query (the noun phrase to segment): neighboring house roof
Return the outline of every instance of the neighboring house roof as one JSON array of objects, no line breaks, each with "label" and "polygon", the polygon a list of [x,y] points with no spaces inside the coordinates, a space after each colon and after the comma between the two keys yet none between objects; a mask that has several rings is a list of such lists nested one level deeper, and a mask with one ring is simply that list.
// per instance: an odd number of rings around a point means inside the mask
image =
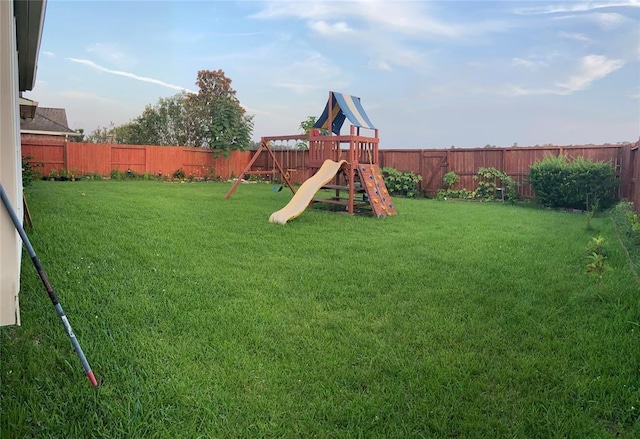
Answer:
[{"label": "neighboring house roof", "polygon": [[65,108],[55,108],[37,107],[34,118],[30,120],[21,120],[20,127],[22,133],[30,133],[35,134],[40,133],[44,134],[65,135],[76,135],[75,131],[71,130],[68,126]]}]

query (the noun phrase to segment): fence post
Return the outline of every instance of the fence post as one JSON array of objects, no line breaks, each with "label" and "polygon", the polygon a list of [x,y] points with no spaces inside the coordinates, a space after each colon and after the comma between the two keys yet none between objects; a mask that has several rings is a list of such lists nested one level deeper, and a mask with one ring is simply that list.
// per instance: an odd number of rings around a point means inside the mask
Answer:
[{"label": "fence post", "polygon": [[63,167],[67,172],[67,174],[69,170],[68,161],[68,156],[67,152],[68,142],[65,138],[65,140],[63,144]]}]

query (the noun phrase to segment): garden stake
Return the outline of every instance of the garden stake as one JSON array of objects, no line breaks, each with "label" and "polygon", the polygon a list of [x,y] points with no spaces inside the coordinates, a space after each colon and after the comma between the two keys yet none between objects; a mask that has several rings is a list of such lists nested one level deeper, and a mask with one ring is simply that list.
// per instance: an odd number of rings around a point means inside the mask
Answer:
[{"label": "garden stake", "polygon": [[10,203],[2,184],[0,184],[0,197],[16,228],[42,282],[43,283],[51,301],[59,316],[75,350],[83,366],[85,372],[94,387],[98,386],[96,379],[84,354],[75,336],[68,320],[58,300],[55,292],[49,281],[47,276],[17,216]]}]

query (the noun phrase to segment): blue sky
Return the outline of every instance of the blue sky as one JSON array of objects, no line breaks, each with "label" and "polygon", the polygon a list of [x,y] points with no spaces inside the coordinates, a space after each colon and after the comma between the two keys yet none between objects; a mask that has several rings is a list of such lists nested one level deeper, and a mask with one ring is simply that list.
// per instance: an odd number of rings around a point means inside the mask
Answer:
[{"label": "blue sky", "polygon": [[359,96],[372,122],[380,129],[381,148],[432,148],[528,145],[636,142],[640,136],[640,0],[614,1],[398,1],[384,0],[340,1],[90,1],[48,0],[35,89],[24,95],[39,102],[42,107],[65,107],[71,129],[82,128],[88,133],[100,126],[125,123],[140,114],[145,106],[184,89],[194,91],[198,69],[225,70],[242,104],[255,117],[254,140],[261,136],[299,133],[299,124],[309,116],[320,116],[330,90]]}]

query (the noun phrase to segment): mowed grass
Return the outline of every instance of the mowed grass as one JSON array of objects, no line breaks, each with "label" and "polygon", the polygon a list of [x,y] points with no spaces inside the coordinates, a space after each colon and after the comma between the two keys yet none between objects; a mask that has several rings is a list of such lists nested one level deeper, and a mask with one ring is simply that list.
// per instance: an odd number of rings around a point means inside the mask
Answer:
[{"label": "mowed grass", "polygon": [[[230,200],[222,199],[230,184],[94,181],[69,183],[36,182],[27,192],[35,227],[29,235],[101,385],[92,389],[27,255],[23,257],[21,304],[23,326],[0,329],[1,423],[2,438],[109,438],[410,437],[631,438],[640,435],[640,292],[608,216],[600,216],[590,222],[594,230],[587,230],[585,216],[518,205],[395,199],[399,215],[382,220],[311,210],[284,226],[267,223],[270,214],[288,203],[290,192],[274,193],[268,184],[242,185]],[[596,234],[605,236],[610,270],[600,279],[586,273],[585,248]]]}]

